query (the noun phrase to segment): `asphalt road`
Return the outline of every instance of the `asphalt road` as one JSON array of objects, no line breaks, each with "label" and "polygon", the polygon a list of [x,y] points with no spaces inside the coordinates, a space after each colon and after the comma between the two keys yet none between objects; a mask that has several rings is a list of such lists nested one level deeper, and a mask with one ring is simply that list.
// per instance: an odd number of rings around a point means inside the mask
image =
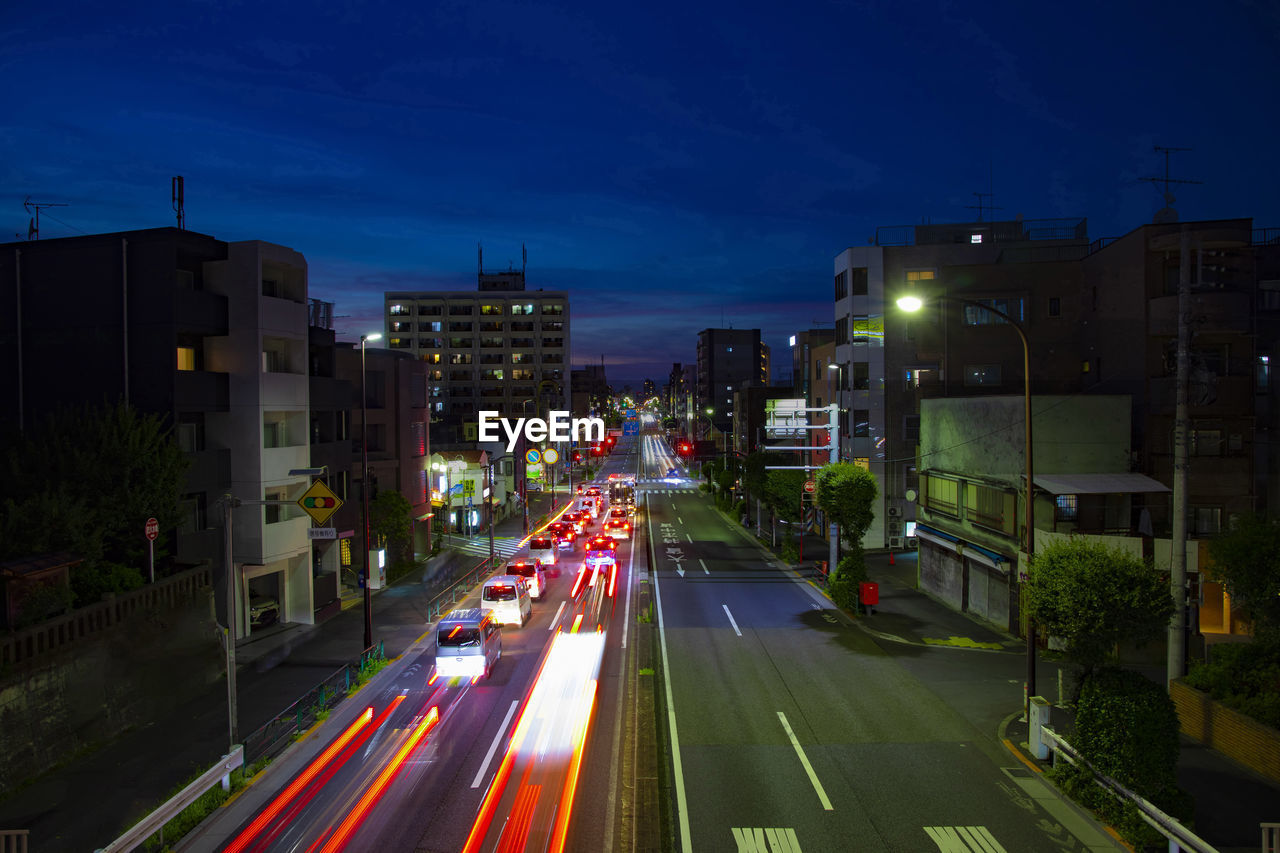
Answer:
[{"label": "asphalt road", "polygon": [[[581,631],[602,630],[605,646],[597,680],[577,787],[560,799],[576,768],[548,753],[546,742],[562,738],[573,696],[554,697],[541,714],[530,714],[528,741],[542,747],[538,754],[516,755],[507,790],[495,792],[496,813],[482,849],[490,849],[511,823],[528,834],[516,849],[544,849],[555,820],[572,800],[566,850],[612,850],[619,831],[621,776],[617,748],[630,717],[622,713],[627,660],[624,632],[632,553],[630,542],[620,542],[618,584],[609,596],[602,573],[597,584],[570,596],[584,555],[580,539],[572,551],[562,552],[560,566],[524,627],[503,629],[503,653],[489,681],[433,680],[434,637],[427,631],[352,701],[345,702],[301,745],[268,770],[267,775],[184,843],[183,850],[385,850],[456,851],[463,848],[541,671],[544,685],[550,677],[542,665],[558,631],[570,632],[576,615],[583,615]],[[610,456],[598,478],[635,466],[634,444]],[[458,606],[479,606],[474,595]],[[600,532],[599,518],[587,533]]]},{"label": "asphalt road", "polygon": [[1037,851],[1118,849],[1099,827],[1059,800],[995,741],[989,702],[968,701],[1019,661],[973,650],[904,648],[866,633],[715,510],[706,496],[681,489],[677,483],[643,484],[670,701],[678,850],[799,851]]}]

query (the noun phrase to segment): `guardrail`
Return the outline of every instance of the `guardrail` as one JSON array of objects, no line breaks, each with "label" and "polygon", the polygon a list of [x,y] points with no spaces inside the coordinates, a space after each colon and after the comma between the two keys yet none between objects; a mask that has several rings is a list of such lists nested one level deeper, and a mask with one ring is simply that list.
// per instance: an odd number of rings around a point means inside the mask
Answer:
[{"label": "guardrail", "polygon": [[165,825],[221,780],[224,791],[230,789],[230,772],[244,765],[244,747],[238,744],[232,751],[163,805],[141,820],[123,835],[103,848],[99,848],[98,853],[125,853],[134,849],[157,832],[162,832]]},{"label": "guardrail", "polygon": [[1139,795],[1129,790],[1114,780],[1098,771],[1064,739],[1048,726],[1041,726],[1041,735],[1051,750],[1055,764],[1059,755],[1072,764],[1082,765],[1092,773],[1096,783],[1120,799],[1127,799],[1137,807],[1143,820],[1168,839],[1170,853],[1185,851],[1192,853],[1219,853],[1214,847],[1197,836],[1172,817]]},{"label": "guardrail", "polygon": [[434,597],[427,605],[427,612],[426,621],[431,622],[436,620],[461,599],[465,598],[476,581],[494,568],[487,556]]},{"label": "guardrail", "polygon": [[252,764],[265,757],[274,757],[290,743],[294,734],[309,728],[320,718],[320,714],[327,711],[348,695],[351,691],[353,681],[358,681],[358,676],[378,661],[385,660],[385,644],[381,641],[362,653],[358,661],[343,666],[261,727],[243,739],[246,763]]}]

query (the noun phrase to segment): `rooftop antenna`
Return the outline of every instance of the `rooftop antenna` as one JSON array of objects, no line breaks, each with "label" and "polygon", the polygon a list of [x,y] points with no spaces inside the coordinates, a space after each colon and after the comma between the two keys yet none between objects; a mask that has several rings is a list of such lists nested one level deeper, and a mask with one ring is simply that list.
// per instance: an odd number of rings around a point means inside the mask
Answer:
[{"label": "rooftop antenna", "polygon": [[[978,209],[978,215],[977,221],[982,223],[984,210],[983,197],[994,199],[993,184],[993,161],[989,161],[989,188],[987,193],[974,192],[973,195],[978,196],[979,204],[976,206],[965,206],[969,209]],[[989,212],[1002,209],[991,204],[986,204],[985,209]]]},{"label": "rooftop antenna", "polygon": [[1192,180],[1176,179],[1170,178],[1170,171],[1169,154],[1175,152],[1187,152],[1193,150],[1189,148],[1163,147],[1156,145],[1153,150],[1163,152],[1165,157],[1165,174],[1163,178],[1155,177],[1146,177],[1139,180],[1156,184],[1164,184],[1164,190],[1162,194],[1166,207],[1157,212],[1154,223],[1178,222],[1178,213],[1173,207],[1175,197],[1170,190],[1170,184],[1199,184],[1203,182]]},{"label": "rooftop antenna", "polygon": [[29,196],[24,200],[24,208],[29,214],[34,213],[34,218],[29,218],[28,241],[39,240],[39,220],[40,210],[47,208],[69,206],[65,203],[43,203],[33,202]]},{"label": "rooftop antenna", "polygon": [[177,222],[177,226],[179,230],[185,230],[184,193],[184,178],[181,176],[176,176],[172,178],[172,205],[176,214]]}]

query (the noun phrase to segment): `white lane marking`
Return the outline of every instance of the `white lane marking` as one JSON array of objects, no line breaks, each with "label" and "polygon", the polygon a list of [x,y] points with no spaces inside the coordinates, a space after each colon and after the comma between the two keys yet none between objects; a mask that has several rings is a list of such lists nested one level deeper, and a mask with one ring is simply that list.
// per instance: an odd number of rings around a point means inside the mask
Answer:
[{"label": "white lane marking", "polygon": [[684,523],[682,517],[677,516],[678,524],[679,522],[682,526]]},{"label": "white lane marking", "polygon": [[732,833],[737,846],[737,853],[802,853],[795,830],[791,828],[761,828],[751,827],[743,828],[733,827]]},{"label": "white lane marking", "polygon": [[783,712],[779,710],[778,716],[809,778],[819,797],[824,809],[828,811],[833,810],[833,806],[826,794],[802,747],[789,724]]},{"label": "white lane marking", "polygon": [[699,562],[703,569],[705,574],[710,574],[709,570],[704,561],[700,557]]},{"label": "white lane marking", "polygon": [[[659,635],[664,674],[664,685],[666,693],[670,731],[680,831],[680,849],[685,853],[691,853],[692,847],[688,807],[683,776],[682,761],[677,730],[675,709],[670,677],[670,670],[658,573],[654,572],[652,577],[657,610]],[[653,547],[652,536],[653,526],[648,524],[651,551]]]},{"label": "white lane marking", "polygon": [[996,840],[985,826],[937,826],[935,827],[924,827],[924,831],[937,846],[942,853],[1007,853],[1004,847]]},{"label": "white lane marking", "polygon": [[506,732],[507,726],[518,704],[518,700],[513,700],[503,721],[495,735],[476,776],[470,787],[474,789],[479,787],[501,739]]},{"label": "white lane marking", "polygon": [[742,634],[738,627],[736,622],[733,617],[726,604],[721,604],[736,634],[741,638]]},{"label": "white lane marking", "polygon": [[686,533],[686,537],[691,544],[693,540],[692,541],[691,535],[687,534]]},{"label": "white lane marking", "polygon": [[548,627],[548,631],[554,630],[557,626],[559,622],[560,616],[566,606],[566,602],[562,601]]},{"label": "white lane marking", "polygon": [[635,549],[634,535],[631,540],[632,546],[629,555],[627,571],[623,631],[621,639],[621,648],[625,649],[627,645],[627,639],[629,631],[629,617]]}]

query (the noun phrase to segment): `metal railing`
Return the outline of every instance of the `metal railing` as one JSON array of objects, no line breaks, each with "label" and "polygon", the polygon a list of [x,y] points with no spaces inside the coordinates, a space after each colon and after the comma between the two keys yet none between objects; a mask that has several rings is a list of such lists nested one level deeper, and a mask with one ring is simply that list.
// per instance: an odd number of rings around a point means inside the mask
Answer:
[{"label": "metal railing", "polygon": [[1096,783],[1119,799],[1131,801],[1137,808],[1142,819],[1169,841],[1169,852],[1174,853],[1184,850],[1190,853],[1219,853],[1214,847],[1197,836],[1175,819],[1139,795],[1129,790],[1111,778],[1101,773],[1064,739],[1048,726],[1042,726],[1040,732],[1052,752],[1055,765],[1059,755],[1072,764],[1083,766],[1091,772]]},{"label": "metal railing", "polygon": [[320,719],[321,714],[328,711],[351,692],[353,684],[359,684],[361,676],[379,661],[385,660],[385,644],[381,641],[362,653],[358,661],[343,666],[261,727],[243,739],[245,762],[250,765],[266,757],[275,757],[290,743],[296,733],[305,731]]},{"label": "metal railing", "polygon": [[165,825],[216,784],[221,783],[224,790],[230,790],[230,773],[244,764],[244,746],[236,745],[231,752],[176,794],[170,800],[137,823],[124,834],[103,848],[99,848],[98,853],[123,853],[134,849],[158,832],[162,832]]},{"label": "metal railing", "polygon": [[466,597],[475,583],[494,568],[487,556],[439,593],[427,605],[427,611],[426,622],[433,622],[448,611],[460,600]]},{"label": "metal railing", "polygon": [[1280,244],[1280,228],[1255,228],[1252,233],[1252,245],[1257,246]]}]

